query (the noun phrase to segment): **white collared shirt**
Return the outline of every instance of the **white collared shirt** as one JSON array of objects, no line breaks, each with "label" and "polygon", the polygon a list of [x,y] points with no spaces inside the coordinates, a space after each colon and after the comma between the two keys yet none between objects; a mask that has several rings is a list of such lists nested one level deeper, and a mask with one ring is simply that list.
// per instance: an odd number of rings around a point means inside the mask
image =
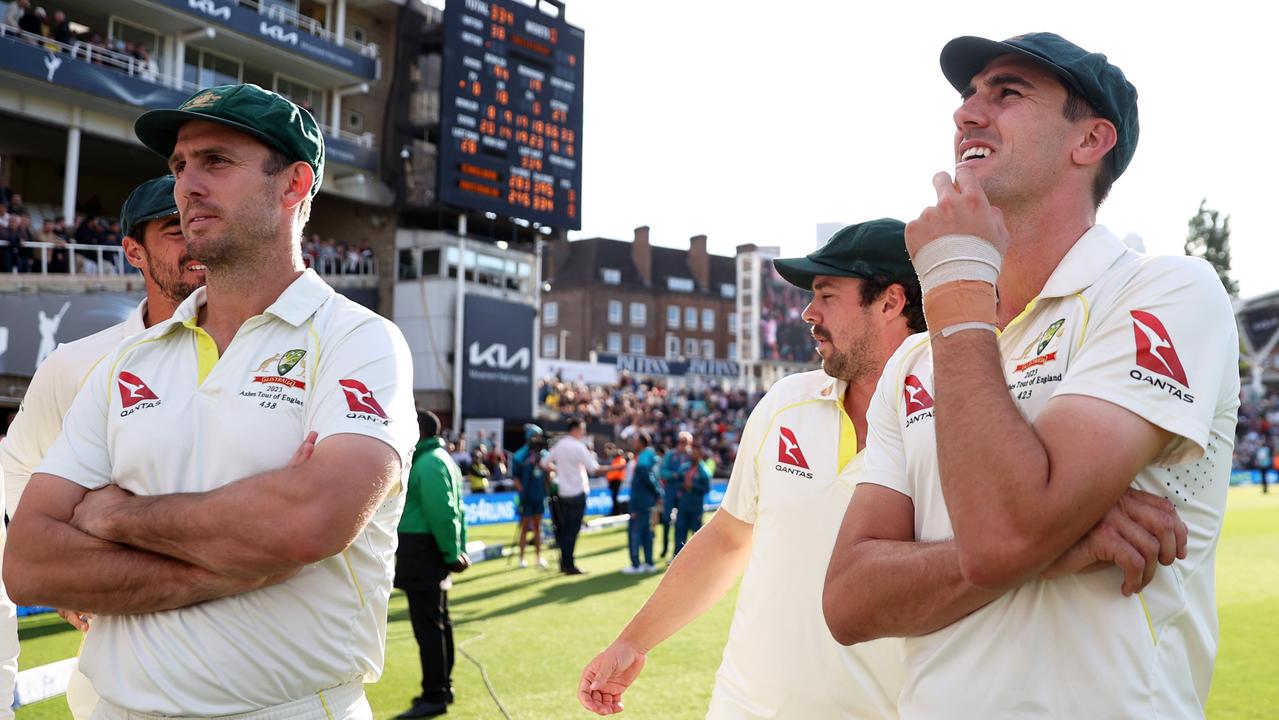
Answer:
[{"label": "white collared shirt", "polygon": [[566,433],[548,451],[546,462],[555,468],[559,496],[564,498],[577,497],[589,492],[589,480],[591,473],[597,472],[600,466],[593,452],[580,440]]},{"label": "white collared shirt", "polygon": [[[348,432],[383,440],[401,456],[403,488],[417,434],[412,394],[411,357],[402,335],[393,324],[337,294],[310,269],[290,285],[264,313],[246,320],[220,358],[215,344],[196,322],[206,291],[199,289],[178,308],[173,317],[127,342],[97,367],[74,403],[62,433],[40,469],[94,489],[110,482],[139,495],[210,491],[241,478],[284,467],[310,429],[324,438]],[[403,506],[402,490],[380,506],[362,533],[343,553],[306,567],[290,580],[273,586],[173,611],[97,618],[81,654],[81,668],[104,699],[118,706],[147,713],[210,716],[235,714],[287,703],[357,679],[376,680],[382,669],[397,523]]]},{"label": "white collared shirt", "polygon": [[[1209,689],[1218,633],[1214,588],[1214,559],[1225,507],[1239,398],[1238,339],[1231,305],[1212,267],[1201,260],[1174,256],[1142,256],[1128,249],[1104,227],[1095,226],[1080,238],[1054,271],[1038,298],[1002,332],[998,341],[1008,388],[1023,415],[1032,423],[1055,395],[1086,395],[1117,404],[1175,435],[1163,452],[1133,480],[1132,487],[1169,498],[1189,528],[1188,558],[1159,569],[1143,594],[1123,597],[1118,568],[1025,584],[937,633],[906,640],[907,673],[900,706],[902,718],[974,717],[987,718],[1201,718]],[[907,495],[914,503],[916,541],[943,541],[954,537],[939,481],[934,430],[932,360],[926,334],[909,338],[888,362],[868,412],[869,436],[862,482],[879,484]]]},{"label": "white collared shirt", "polygon": [[823,617],[822,594],[829,558],[862,465],[855,430],[842,405],[846,384],[815,370],[779,380],[754,409],[744,430],[721,511],[754,525],[751,555],[739,589],[729,637],[717,676],[708,717],[717,719],[766,718],[896,718],[896,701],[903,673],[902,641],[893,637],[844,648],[833,639]]}]

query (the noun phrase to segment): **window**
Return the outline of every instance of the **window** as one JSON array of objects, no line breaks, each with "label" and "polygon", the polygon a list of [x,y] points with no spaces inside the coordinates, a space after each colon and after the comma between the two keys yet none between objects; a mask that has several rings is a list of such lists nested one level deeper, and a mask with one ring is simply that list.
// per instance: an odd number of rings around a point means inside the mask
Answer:
[{"label": "window", "polygon": [[668,290],[679,292],[692,292],[695,288],[693,279],[688,278],[674,277],[668,276],[667,281]]},{"label": "window", "polygon": [[675,359],[679,356],[680,344],[678,336],[668,333],[665,337],[665,356],[667,360]]},{"label": "window", "polygon": [[558,354],[558,336],[555,334],[545,334],[542,339],[542,356],[548,358],[555,358]]},{"label": "window", "polygon": [[699,348],[698,341],[693,338],[686,338],[684,342],[685,344],[685,355],[688,357],[697,357]]},{"label": "window", "polygon": [[619,269],[609,268],[602,268],[601,273],[602,279],[605,284],[616,285],[620,284],[621,275]]},{"label": "window", "polygon": [[607,307],[608,317],[608,323],[612,325],[618,325],[622,324],[622,301],[610,300]]},{"label": "window", "polygon": [[356,111],[346,111],[346,130],[356,133],[362,132],[364,128],[364,117],[362,112]]},{"label": "window", "polygon": [[616,332],[607,334],[607,345],[606,350],[610,353],[620,353],[622,349],[622,334]]},{"label": "window", "polygon": [[[159,63],[159,36],[155,31],[112,16],[109,21],[108,34],[110,38],[120,42],[114,49],[125,54],[131,54],[126,44],[131,42],[134,48],[143,50],[149,59]],[[147,71],[145,67],[140,64],[137,69],[137,75]],[[144,78],[153,81],[154,77]]]},{"label": "window", "polygon": [[727,359],[732,360],[737,360],[737,342],[729,342],[728,345]]},{"label": "window", "polygon": [[558,322],[558,302],[545,302],[543,305],[543,326],[555,326]]},{"label": "window", "polygon": [[[414,255],[412,249],[403,249],[398,252],[397,263],[397,276],[399,280],[411,280],[416,279],[419,275],[418,270],[414,262]],[[313,257],[306,257],[305,262],[313,265],[316,259]]]},{"label": "window", "polygon": [[632,302],[630,305],[630,325],[637,327],[642,327],[646,325],[646,311],[647,307],[645,303]]},{"label": "window", "polygon": [[684,324],[687,329],[696,330],[697,326],[697,308],[691,307],[685,307],[685,317]]},{"label": "window", "polygon": [[274,90],[310,112],[316,118],[322,121],[327,119],[325,112],[325,93],[320,89],[278,73],[275,75]]},{"label": "window", "polygon": [[183,79],[201,88],[227,84],[240,84],[242,76],[242,64],[235,59],[193,46],[187,46],[183,74]]},{"label": "window", "polygon": [[629,342],[629,352],[632,354],[637,354],[642,355],[646,353],[646,339],[644,335],[638,334],[631,334]]},{"label": "window", "polygon": [[438,276],[440,272],[441,260],[441,253],[439,249],[427,249],[422,252],[422,272],[424,276]]},{"label": "window", "polygon": [[705,358],[710,359],[715,357],[715,345],[713,340],[706,339],[701,342],[702,348],[702,356]]},{"label": "window", "polygon": [[721,295],[725,298],[733,298],[736,294],[736,288],[734,284],[729,283],[721,284]]},{"label": "window", "polygon": [[738,328],[738,314],[734,312],[728,314],[728,331],[731,336],[736,336]]},{"label": "window", "polygon": [[713,309],[702,309],[702,330],[709,332],[715,330],[715,313]]},{"label": "window", "polygon": [[680,329],[680,307],[676,305],[672,305],[667,307],[667,327],[673,329]]},{"label": "window", "polygon": [[355,25],[349,25],[349,38],[354,41],[361,44],[367,44],[367,34],[365,28]]}]

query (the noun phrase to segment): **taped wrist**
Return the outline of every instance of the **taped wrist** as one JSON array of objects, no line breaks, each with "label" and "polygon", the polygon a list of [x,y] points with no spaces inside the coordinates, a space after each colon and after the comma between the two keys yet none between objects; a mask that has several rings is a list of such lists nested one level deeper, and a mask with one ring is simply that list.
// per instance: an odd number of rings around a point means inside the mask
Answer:
[{"label": "taped wrist", "polygon": [[936,287],[950,282],[973,280],[995,284],[1002,265],[1002,256],[994,246],[979,237],[968,235],[946,235],[933,240],[918,251],[912,261],[920,279],[922,294],[927,295]]},{"label": "taped wrist", "polygon": [[993,328],[996,323],[996,310],[997,302],[994,285],[985,281],[967,280],[956,280],[937,287],[923,297],[923,308],[929,332],[934,335],[954,325],[973,323],[989,324]]}]

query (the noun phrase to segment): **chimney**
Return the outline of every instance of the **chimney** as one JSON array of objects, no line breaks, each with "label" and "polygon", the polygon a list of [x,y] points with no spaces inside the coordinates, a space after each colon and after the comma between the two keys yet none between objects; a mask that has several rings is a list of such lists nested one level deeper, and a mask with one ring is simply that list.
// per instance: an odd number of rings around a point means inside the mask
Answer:
[{"label": "chimney", "polygon": [[636,268],[644,285],[652,286],[652,270],[651,247],[649,241],[649,226],[641,226],[634,229],[634,239],[631,252],[632,261]]},{"label": "chimney", "polygon": [[687,263],[697,287],[702,290],[708,290],[710,283],[710,272],[709,255],[707,251],[707,235],[697,235],[690,238],[690,246]]}]

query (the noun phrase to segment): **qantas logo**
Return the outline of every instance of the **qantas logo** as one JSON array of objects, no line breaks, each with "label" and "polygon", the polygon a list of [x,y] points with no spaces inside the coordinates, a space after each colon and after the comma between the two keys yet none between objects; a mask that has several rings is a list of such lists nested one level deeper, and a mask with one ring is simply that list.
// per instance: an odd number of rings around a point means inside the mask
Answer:
[{"label": "qantas logo", "polygon": [[122,371],[118,377],[118,384],[121,396],[122,407],[127,409],[144,400],[159,400],[158,396],[139,378],[130,372]]},{"label": "qantas logo", "polygon": [[906,403],[906,412],[908,416],[920,411],[932,408],[934,404],[934,400],[917,377],[909,374],[905,379],[904,388],[904,395]]},{"label": "qantas logo", "polygon": [[338,382],[345,395],[348,406],[352,414],[359,413],[373,415],[385,421],[388,417],[373,395],[362,382],[352,379],[343,379]]},{"label": "qantas logo", "polygon": [[779,436],[778,462],[807,470],[809,467],[793,431],[785,427],[779,427]]},{"label": "qantas logo", "polygon": [[1187,377],[1167,331],[1159,319],[1151,313],[1132,309],[1133,326],[1136,345],[1136,364],[1145,369],[1172,379],[1189,389]]}]

